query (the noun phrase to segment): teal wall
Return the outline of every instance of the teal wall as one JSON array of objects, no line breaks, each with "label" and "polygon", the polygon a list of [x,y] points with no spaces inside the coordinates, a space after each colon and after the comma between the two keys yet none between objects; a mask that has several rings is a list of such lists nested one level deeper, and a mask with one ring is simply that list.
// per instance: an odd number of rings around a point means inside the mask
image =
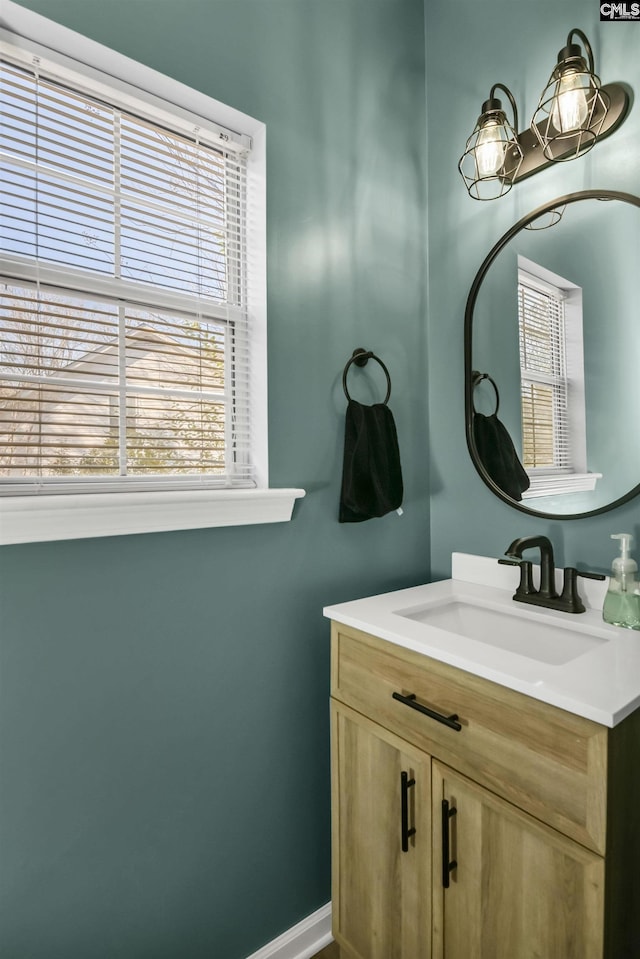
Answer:
[{"label": "teal wall", "polygon": [[[1,856],[0,956],[15,959],[242,959],[329,900],[329,628],[321,613],[323,605],[424,581],[429,577],[429,526],[426,361],[426,200],[423,7],[421,0],[27,0],[24,5],[266,122],[268,130],[268,255],[270,468],[272,485],[307,488],[290,524],[159,534],[7,547],[0,549],[0,666]],[[403,514],[348,526],[337,523],[345,401],[340,384],[343,366],[356,346],[372,349],[388,364],[394,386],[390,403],[398,428],[406,491]],[[369,403],[383,387],[370,367],[349,379],[353,395]]]},{"label": "teal wall", "polygon": [[[581,0],[518,2],[511,0],[427,0],[426,13],[429,247],[428,252],[429,290],[428,325],[430,421],[431,517],[432,575],[435,580],[449,576],[451,550],[500,556],[515,536],[544,532],[552,538],[560,564],[576,564],[607,570],[615,553],[609,534],[625,530],[640,538],[640,500],[594,518],[559,521],[526,516],[494,497],[476,473],[467,451],[464,432],[463,319],[468,290],[485,255],[511,225],[530,211],[560,195],[574,191],[600,188],[640,194],[640,114],[636,103],[621,129],[585,157],[547,169],[516,186],[508,195],[492,203],[482,203],[468,198],[456,165],[492,84],[499,81],[511,89],[518,104],[522,130],[529,122],[569,31],[576,26],[587,34],[595,51],[596,69],[604,83],[621,81],[640,92],[639,36],[636,23],[599,22],[599,5]],[[619,342],[621,362],[629,343]],[[636,443],[637,436],[625,437],[624,443]]]}]

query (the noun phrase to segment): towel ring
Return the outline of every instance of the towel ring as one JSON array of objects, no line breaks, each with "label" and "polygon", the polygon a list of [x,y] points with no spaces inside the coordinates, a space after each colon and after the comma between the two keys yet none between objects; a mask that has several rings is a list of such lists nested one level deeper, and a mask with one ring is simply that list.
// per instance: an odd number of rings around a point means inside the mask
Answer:
[{"label": "towel ring", "polygon": [[[493,415],[497,415],[499,409],[500,399],[499,392],[496,383],[490,375],[486,373],[481,373],[477,371],[472,371],[472,387],[474,391],[480,382],[486,379],[491,383],[495,392],[496,402],[496,407]],[[472,397],[472,404],[473,412],[477,413]]]},{"label": "towel ring", "polygon": [[384,363],[373,352],[365,350],[361,348],[356,348],[345,366],[342,379],[343,389],[348,401],[352,401],[347,388],[347,374],[350,367],[353,363],[360,367],[365,367],[369,359],[374,359],[382,368],[385,374],[387,383],[387,390],[383,405],[386,405],[390,397],[391,391],[391,382],[388,370]]}]

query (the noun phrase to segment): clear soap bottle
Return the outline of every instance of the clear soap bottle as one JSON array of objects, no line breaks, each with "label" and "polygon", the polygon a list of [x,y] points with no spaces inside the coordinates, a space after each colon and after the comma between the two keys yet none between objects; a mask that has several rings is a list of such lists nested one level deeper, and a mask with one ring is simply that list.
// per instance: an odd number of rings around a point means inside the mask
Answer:
[{"label": "clear soap bottle", "polygon": [[603,608],[603,619],[610,624],[633,629],[640,630],[640,587],[637,580],[637,563],[631,558],[629,550],[632,539],[631,533],[612,534],[611,538],[620,541],[621,555],[613,560],[611,576]]}]

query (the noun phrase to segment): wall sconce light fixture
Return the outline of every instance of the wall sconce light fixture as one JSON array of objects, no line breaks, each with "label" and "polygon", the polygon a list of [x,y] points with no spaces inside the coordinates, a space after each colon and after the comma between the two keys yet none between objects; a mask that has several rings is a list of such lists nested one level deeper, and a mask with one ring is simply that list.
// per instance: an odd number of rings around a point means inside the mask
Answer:
[{"label": "wall sconce light fixture", "polygon": [[[595,73],[592,48],[584,33],[577,28],[570,31],[566,45],[558,55],[558,61],[541,96],[529,129],[517,134],[518,121],[516,102],[508,88],[499,83],[493,86],[472,134],[469,138],[458,166],[470,196],[475,199],[488,200],[497,198],[508,192],[514,184],[553,163],[574,159],[590,150],[598,140],[610,135],[623,121],[629,109],[629,96],[621,84],[610,84],[603,87]],[[513,126],[508,122],[500,101],[493,96],[498,88],[507,95],[513,111]],[[572,40],[577,34],[587,51],[588,64],[579,44]]]},{"label": "wall sconce light fixture", "polygon": [[[518,118],[516,102],[508,88],[501,84],[496,84],[491,88],[489,99],[485,101],[475,127],[467,142],[465,151],[459,163],[459,169],[467,186],[468,192],[473,198],[485,200],[498,198],[510,190],[521,166],[524,154],[518,140]],[[513,116],[513,126],[509,122],[503,110],[501,100],[494,96],[498,88],[505,93],[511,105]]]}]

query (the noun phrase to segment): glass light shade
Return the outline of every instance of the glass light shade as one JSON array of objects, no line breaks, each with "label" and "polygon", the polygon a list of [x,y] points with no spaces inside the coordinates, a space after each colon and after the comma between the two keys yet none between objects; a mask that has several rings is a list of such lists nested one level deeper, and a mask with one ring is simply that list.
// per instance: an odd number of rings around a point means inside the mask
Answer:
[{"label": "glass light shade", "polygon": [[498,122],[495,118],[491,118],[478,133],[475,150],[475,155],[478,175],[480,179],[496,176],[504,165],[507,146],[509,141],[508,136],[503,124]]},{"label": "glass light shade", "polygon": [[[573,29],[567,39],[567,45],[558,53],[558,61],[543,92],[531,122],[531,129],[541,146],[546,160],[561,161],[574,159],[592,148],[601,132],[610,104],[610,97],[600,89],[600,81],[594,71],[593,54],[588,40],[581,30]],[[587,51],[588,64],[578,43],[572,42],[575,34],[581,39]]]},{"label": "glass light shade", "polygon": [[[468,192],[473,199],[488,200],[499,198],[510,190],[516,177],[522,162],[523,154],[515,131],[500,108],[498,100],[491,100],[484,104],[483,112],[478,120],[473,132],[467,141],[465,151],[459,162],[458,167]],[[487,109],[489,103],[496,106],[492,109]]]},{"label": "glass light shade", "polygon": [[590,75],[568,70],[559,79],[551,113],[551,118],[554,128],[561,133],[567,133],[583,128],[589,115],[588,97],[592,94]]}]

